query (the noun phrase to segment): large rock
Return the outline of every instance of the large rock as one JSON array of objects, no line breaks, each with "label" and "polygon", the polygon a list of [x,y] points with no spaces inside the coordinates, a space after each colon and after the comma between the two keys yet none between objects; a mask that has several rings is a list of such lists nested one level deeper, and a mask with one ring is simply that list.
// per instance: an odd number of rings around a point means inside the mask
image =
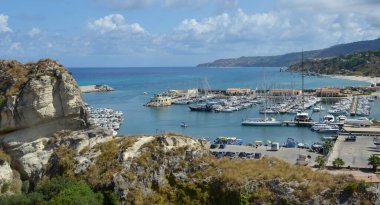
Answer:
[{"label": "large rock", "polygon": [[[87,119],[83,101],[80,90],[76,82],[70,73],[60,64],[54,60],[47,59],[34,63],[22,64],[16,61],[0,61],[0,136],[20,130],[25,130],[32,128],[28,133],[28,137],[37,136],[35,137],[48,136],[56,131],[64,129],[74,130],[86,127]],[[17,138],[22,137],[23,133],[10,134]],[[36,129],[38,127],[38,132],[29,132]]]}]

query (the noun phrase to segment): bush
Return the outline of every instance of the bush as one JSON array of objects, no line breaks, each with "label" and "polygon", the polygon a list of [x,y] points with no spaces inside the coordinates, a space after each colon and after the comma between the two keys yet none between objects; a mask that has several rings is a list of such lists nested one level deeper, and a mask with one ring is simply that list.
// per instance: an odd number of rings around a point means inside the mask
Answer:
[{"label": "bush", "polygon": [[94,193],[88,185],[83,183],[73,183],[60,192],[49,201],[48,204],[55,205],[59,205],[63,204],[68,205],[99,205],[103,204],[103,196],[99,193]]},{"label": "bush", "polygon": [[0,196],[0,201],[2,205],[38,205],[43,203],[44,201],[42,195],[38,193],[31,193],[29,194],[24,194],[8,195]]}]

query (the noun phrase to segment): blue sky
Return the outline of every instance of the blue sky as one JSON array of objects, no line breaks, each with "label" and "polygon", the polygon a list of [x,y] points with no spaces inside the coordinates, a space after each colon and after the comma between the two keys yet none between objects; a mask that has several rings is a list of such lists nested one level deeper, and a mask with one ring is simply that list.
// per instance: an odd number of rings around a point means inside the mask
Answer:
[{"label": "blue sky", "polygon": [[4,59],[16,59],[23,62],[36,61],[41,58],[55,58],[68,67],[77,66],[121,66],[125,67],[142,66],[191,66],[221,58],[262,55],[274,55],[297,51],[323,48],[340,43],[374,39],[380,36],[380,1],[376,0],[79,0],[0,0],[0,56]]}]

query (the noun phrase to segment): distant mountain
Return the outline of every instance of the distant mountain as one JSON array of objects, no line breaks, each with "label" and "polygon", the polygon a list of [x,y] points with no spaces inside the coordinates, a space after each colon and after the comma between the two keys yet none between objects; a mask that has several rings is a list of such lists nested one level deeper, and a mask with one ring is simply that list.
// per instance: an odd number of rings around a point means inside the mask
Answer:
[{"label": "distant mountain", "polygon": [[[241,67],[270,66],[289,66],[301,60],[301,52],[295,52],[282,55],[272,56],[263,56],[245,57],[226,59],[220,59],[210,63],[199,64],[197,67]],[[362,41],[344,44],[337,45],[327,48],[319,50],[305,51],[303,56],[306,58],[315,58],[334,57],[344,55],[355,52],[362,52],[372,50],[380,50],[380,38],[374,40]]]},{"label": "distant mountain", "polygon": [[[376,51],[357,52],[338,57],[319,58],[311,59],[306,59],[304,62],[304,71],[308,72],[312,72],[322,74],[331,74],[350,75],[354,75],[375,76],[380,77],[380,50]],[[300,61],[299,63],[294,64],[289,67],[288,71],[301,71],[302,69]]]}]

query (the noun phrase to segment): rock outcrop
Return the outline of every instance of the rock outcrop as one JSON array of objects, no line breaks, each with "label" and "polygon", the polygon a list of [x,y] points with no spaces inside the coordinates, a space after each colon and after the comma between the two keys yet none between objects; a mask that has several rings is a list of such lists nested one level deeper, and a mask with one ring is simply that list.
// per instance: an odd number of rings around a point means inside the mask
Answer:
[{"label": "rock outcrop", "polygon": [[[86,115],[80,90],[75,80],[72,76],[62,65],[55,61],[50,59],[45,59],[34,63],[22,64],[16,61],[5,60],[0,62],[0,134],[8,134],[17,131],[33,128],[33,130],[28,130],[28,137],[35,135],[39,137],[44,136],[48,136],[56,131],[64,129],[78,129],[86,127]],[[13,134],[13,136],[21,137],[24,133]],[[38,132],[34,132],[38,126]]]}]

